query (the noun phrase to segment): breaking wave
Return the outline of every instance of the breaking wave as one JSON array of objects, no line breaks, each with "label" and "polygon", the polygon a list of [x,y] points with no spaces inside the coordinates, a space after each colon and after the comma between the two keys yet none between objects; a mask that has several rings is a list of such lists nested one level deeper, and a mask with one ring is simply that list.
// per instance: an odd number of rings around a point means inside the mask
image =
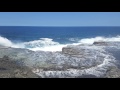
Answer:
[{"label": "breaking wave", "polygon": [[40,40],[36,40],[28,42],[23,43],[25,47],[26,48],[27,48],[34,51],[40,50],[45,51],[61,51],[62,49],[62,47],[66,46],[66,45],[58,43],[58,42],[53,41],[53,39],[47,38],[40,38]]},{"label": "breaking wave", "polygon": [[105,37],[99,37],[101,36],[93,38],[88,38],[82,39],[78,42],[86,44],[92,44],[97,41],[110,42],[120,42],[120,36],[112,37],[107,38]]},{"label": "breaking wave", "polygon": [[57,42],[53,41],[53,39],[47,38],[41,38],[38,40],[31,41],[27,42],[23,42],[17,43],[13,42],[10,40],[4,37],[0,36],[0,45],[5,46],[16,48],[24,48],[29,49],[35,51],[41,50],[44,51],[60,51],[63,49],[61,48],[68,45],[61,44]]},{"label": "breaking wave", "polygon": [[13,45],[11,41],[6,38],[0,36],[0,45],[7,46],[12,46]]},{"label": "breaking wave", "polygon": [[98,36],[100,37],[89,38],[85,38],[78,40],[78,37],[77,39],[73,38],[68,39],[73,41],[77,40],[76,43],[61,44],[58,42],[53,41],[53,39],[47,38],[41,38],[38,40],[31,41],[27,42],[22,42],[16,43],[4,37],[0,36],[0,45],[5,46],[17,48],[24,48],[29,49],[35,51],[41,50],[44,51],[61,51],[63,47],[67,46],[68,45],[72,45],[87,44],[92,44],[96,41],[112,42],[120,42],[120,36],[112,37],[102,37]]}]

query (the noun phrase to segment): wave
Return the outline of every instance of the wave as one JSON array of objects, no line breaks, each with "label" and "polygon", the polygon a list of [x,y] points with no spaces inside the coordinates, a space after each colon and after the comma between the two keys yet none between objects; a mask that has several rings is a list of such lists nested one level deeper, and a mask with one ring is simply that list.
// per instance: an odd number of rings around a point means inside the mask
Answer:
[{"label": "wave", "polygon": [[66,47],[66,45],[58,43],[58,42],[53,41],[53,39],[47,38],[40,38],[40,40],[36,40],[28,42],[23,43],[25,47],[26,48],[27,48],[34,51],[42,50],[43,51],[62,51],[62,49],[65,45]]},{"label": "wave", "polygon": [[81,43],[88,44],[92,44],[97,41],[110,42],[120,42],[120,36],[112,37],[107,37],[109,38],[105,37],[101,37],[100,36],[93,38],[88,38],[82,39],[78,42]]},{"label": "wave", "polygon": [[0,36],[0,45],[7,46],[12,46],[13,44],[11,41],[4,37]]},{"label": "wave", "polygon": [[16,43],[4,37],[0,36],[0,45],[5,46],[17,48],[24,48],[29,49],[35,51],[41,50],[44,51],[62,51],[62,48],[68,45],[72,45],[87,44],[92,44],[96,41],[112,42],[120,42],[120,36],[112,37],[102,37],[100,36],[92,38],[85,38],[78,40],[78,37],[77,39],[73,38],[71,38],[69,39],[73,41],[76,40],[78,41],[76,43],[68,44],[70,43],[66,44],[61,44],[58,42],[53,41],[53,39],[49,38],[41,38],[38,40],[31,41],[27,42],[22,42]]},{"label": "wave", "polygon": [[17,43],[13,42],[10,40],[4,37],[0,36],[0,45],[9,47],[18,48],[24,48],[29,49],[35,51],[41,50],[42,51],[62,51],[62,48],[68,45],[61,44],[57,42],[53,41],[53,39],[47,38],[40,38],[40,40],[36,40],[27,42],[21,42]]}]

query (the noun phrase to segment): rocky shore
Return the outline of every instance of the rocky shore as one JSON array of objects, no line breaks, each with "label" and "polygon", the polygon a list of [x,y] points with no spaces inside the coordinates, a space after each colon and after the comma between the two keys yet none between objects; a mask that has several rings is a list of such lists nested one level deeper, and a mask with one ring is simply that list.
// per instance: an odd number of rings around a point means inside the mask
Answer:
[{"label": "rocky shore", "polygon": [[31,69],[25,66],[21,66],[18,64],[17,63],[17,62],[11,60],[8,56],[4,56],[3,58],[0,58],[0,78],[37,78],[41,77],[37,75],[31,71]]},{"label": "rocky shore", "polygon": [[119,78],[120,76],[120,69],[117,64],[118,64],[119,60],[118,59],[120,58],[115,58],[111,52],[108,51],[111,50],[120,50],[118,47],[119,47],[120,43],[114,42],[110,43],[106,42],[95,42],[91,45],[72,45],[65,47],[63,47],[62,51],[57,52],[53,52],[37,51],[35,52],[27,49],[15,48],[0,46],[0,78]]}]

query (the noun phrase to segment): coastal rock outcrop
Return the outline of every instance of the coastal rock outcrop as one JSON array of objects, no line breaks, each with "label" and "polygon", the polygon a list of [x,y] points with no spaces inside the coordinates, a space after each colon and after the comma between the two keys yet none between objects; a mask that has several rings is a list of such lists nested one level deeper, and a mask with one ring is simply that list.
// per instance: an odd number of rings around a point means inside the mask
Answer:
[{"label": "coastal rock outcrop", "polygon": [[95,45],[100,45],[101,46],[102,45],[107,46],[109,44],[107,42],[101,41],[96,41],[92,44]]},{"label": "coastal rock outcrop", "polygon": [[3,58],[0,58],[0,78],[40,78],[40,76],[39,76],[34,73],[33,73],[31,69],[25,66],[21,66],[16,62],[11,60],[8,56],[4,56]]},{"label": "coastal rock outcrop", "polygon": [[[116,65],[116,59],[109,50],[114,50],[119,48],[115,48],[119,46],[119,44],[117,43],[108,43],[98,42],[91,45],[70,45],[66,47],[63,47],[62,51],[56,52],[35,51],[33,51],[26,49],[17,48],[5,47],[0,47],[0,57],[2,61],[6,62],[7,58],[5,57],[3,59],[3,56],[5,56],[9,57],[10,62],[15,62],[16,67],[15,67],[16,69],[12,70],[15,74],[11,77],[24,77],[25,73],[26,74],[28,75],[26,71],[17,70],[17,66],[22,67],[25,69],[22,69],[22,70],[26,70],[25,68],[30,68],[27,71],[31,70],[33,73],[30,77],[35,77],[50,78],[56,78],[54,77],[62,78],[60,77],[67,78],[71,78],[88,77],[90,76],[95,77],[119,77],[119,74],[120,73],[116,73],[118,76],[113,76],[112,73],[115,72],[119,71],[119,69],[118,68],[110,69],[110,67],[115,67]],[[0,70],[4,71],[8,70],[4,67],[1,67]],[[6,73],[9,74],[7,77],[10,76],[10,73]],[[31,76],[34,74],[35,76]],[[36,77],[36,73],[38,75]],[[14,66],[13,64],[10,65]],[[30,76],[25,76],[28,77]],[[9,63],[8,61],[7,63]],[[12,68],[11,66],[10,68]],[[109,73],[108,71],[109,69]],[[2,73],[1,74],[2,76]]]},{"label": "coastal rock outcrop", "polygon": [[84,53],[84,49],[82,50],[83,49],[79,50],[79,48],[72,46],[74,47],[64,47],[62,48],[62,52],[63,54],[74,55],[82,55]]}]

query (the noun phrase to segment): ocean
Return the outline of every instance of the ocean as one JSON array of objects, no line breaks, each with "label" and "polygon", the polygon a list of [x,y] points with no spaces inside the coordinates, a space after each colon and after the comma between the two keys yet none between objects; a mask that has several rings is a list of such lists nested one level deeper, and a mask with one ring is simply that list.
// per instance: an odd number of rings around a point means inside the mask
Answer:
[{"label": "ocean", "polygon": [[18,48],[24,48],[29,49],[35,51],[41,50],[44,51],[61,51],[62,49],[62,47],[69,45],[76,45],[84,43],[88,44],[92,44],[95,41],[120,41],[120,27],[44,27],[26,26],[0,26],[0,45],[13,47]]},{"label": "ocean", "polygon": [[[82,77],[104,77],[111,67],[117,67],[119,70],[120,68],[120,27],[43,27],[23,26],[0,26],[0,45],[5,46],[12,47],[14,48],[1,48],[0,51],[0,55],[1,59],[5,55],[10,57],[11,59],[19,61],[18,62],[18,64],[27,66],[33,68],[33,72],[42,77]],[[69,48],[73,48],[74,49],[70,49],[70,53],[74,54],[69,54],[68,55],[69,51],[68,49],[67,53],[68,54],[64,53],[65,47],[63,51],[62,51],[62,48],[66,46]],[[111,75],[113,74],[118,75],[116,70],[113,70]],[[97,41],[104,42],[102,43],[96,44],[92,44]],[[72,46],[74,45],[81,45],[79,46]],[[57,52],[55,51],[61,51],[63,52]],[[50,51],[51,52],[46,52],[46,51]],[[71,52],[71,50],[75,51]],[[76,52],[78,53],[80,54],[76,54]]]}]

